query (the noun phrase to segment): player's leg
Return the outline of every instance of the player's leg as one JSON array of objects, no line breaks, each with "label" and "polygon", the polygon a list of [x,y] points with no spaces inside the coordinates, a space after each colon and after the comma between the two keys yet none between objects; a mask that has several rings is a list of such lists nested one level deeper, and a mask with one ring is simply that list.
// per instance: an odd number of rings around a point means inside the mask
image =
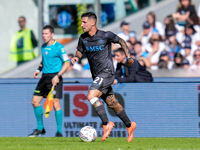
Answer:
[{"label": "player's leg", "polygon": [[36,136],[41,135],[45,134],[45,130],[43,124],[43,112],[42,107],[40,103],[43,97],[45,97],[47,92],[46,93],[45,82],[46,78],[44,77],[42,77],[39,82],[34,92],[34,94],[31,102],[33,106],[34,110],[34,112],[37,122],[37,127],[35,131],[33,133],[29,134],[29,137],[38,137]]},{"label": "player's leg", "polygon": [[60,103],[60,99],[62,98],[62,89],[63,85],[62,87],[63,83],[62,78],[60,78],[60,80],[58,84],[54,89],[55,94],[54,97],[54,101],[53,105],[55,110],[55,115],[57,126],[56,137],[62,137],[62,128],[63,114]]},{"label": "player's leg", "polygon": [[54,136],[58,137],[62,137],[62,127],[63,113],[61,109],[60,103],[60,99],[56,98],[55,97],[54,102],[55,115],[57,126],[57,128],[56,135]]},{"label": "player's leg", "polygon": [[[133,139],[134,133],[135,127],[136,129],[136,124],[135,122],[131,122],[124,109],[121,105],[121,104],[118,103],[115,97],[115,96],[112,91],[107,91],[109,92],[108,93],[103,95],[102,96],[101,98],[106,102],[109,108],[113,109],[116,114],[123,122],[126,125],[128,133],[128,137],[127,141],[129,142]],[[111,89],[112,90],[112,86]]]},{"label": "player's leg", "polygon": [[43,125],[43,111],[42,107],[40,103],[43,97],[41,96],[36,96],[34,95],[31,102],[33,106],[35,115],[37,122],[37,130],[43,130],[44,126]]},{"label": "player's leg", "polygon": [[31,102],[33,106],[34,110],[34,112],[37,122],[37,127],[34,131],[33,133],[29,134],[29,137],[38,137],[36,136],[45,134],[45,130],[43,124],[43,111],[42,107],[40,103],[43,97],[44,96],[36,96],[34,95],[32,99],[32,102]]},{"label": "player's leg", "polygon": [[91,87],[88,93],[87,97],[88,99],[95,109],[96,112],[102,121],[103,127],[103,132],[102,141],[104,141],[109,135],[114,125],[114,123],[108,120],[108,119],[105,108],[103,104],[100,100],[99,98],[103,93],[101,91],[94,89],[91,85]]},{"label": "player's leg", "polygon": [[97,113],[101,119],[103,124],[103,132],[102,141],[103,141],[107,138],[111,131],[114,125],[114,123],[108,120],[107,114],[106,113],[105,108],[103,104],[99,99],[102,95],[103,93],[107,93],[108,89],[112,84],[114,80],[114,76],[109,70],[105,70],[94,79],[93,84],[92,84],[88,93],[88,99],[94,107]]},{"label": "player's leg", "polygon": [[95,109],[96,112],[102,121],[103,125],[107,125],[108,123],[108,119],[105,108],[103,104],[99,98],[103,93],[100,91],[96,89],[95,89],[91,86],[87,95],[87,99],[88,99]]}]

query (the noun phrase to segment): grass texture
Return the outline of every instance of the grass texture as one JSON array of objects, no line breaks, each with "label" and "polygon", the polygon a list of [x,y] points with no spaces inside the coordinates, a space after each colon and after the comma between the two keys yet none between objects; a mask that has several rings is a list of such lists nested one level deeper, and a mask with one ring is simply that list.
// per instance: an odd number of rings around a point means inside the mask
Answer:
[{"label": "grass texture", "polygon": [[126,138],[107,138],[106,141],[101,141],[101,138],[97,138],[94,142],[89,142],[89,143],[81,141],[80,138],[64,137],[59,138],[47,137],[38,137],[34,138],[26,137],[0,137],[0,150],[200,150],[200,138],[135,138],[131,141],[133,142],[128,143]]}]

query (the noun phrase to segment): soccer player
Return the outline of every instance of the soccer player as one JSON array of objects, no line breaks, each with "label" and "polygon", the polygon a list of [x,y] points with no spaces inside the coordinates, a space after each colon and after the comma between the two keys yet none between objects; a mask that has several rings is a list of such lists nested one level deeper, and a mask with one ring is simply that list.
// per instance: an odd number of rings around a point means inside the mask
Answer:
[{"label": "soccer player", "polygon": [[29,135],[29,137],[38,137],[36,136],[45,134],[45,130],[43,124],[43,112],[42,107],[40,103],[43,98],[45,98],[51,89],[52,86],[55,86],[54,91],[55,93],[53,101],[53,106],[55,110],[55,115],[57,126],[57,131],[55,136],[58,137],[62,137],[62,119],[63,115],[60,104],[60,100],[62,97],[62,83],[63,85],[62,75],[70,66],[70,61],[62,45],[53,39],[54,33],[54,28],[50,25],[48,25],[43,27],[43,38],[45,43],[43,44],[41,48],[42,56],[42,61],[39,66],[37,70],[34,72],[34,78],[39,78],[37,76],[41,70],[43,72],[42,77],[39,82],[34,92],[34,94],[32,100],[32,104],[34,108],[34,112],[36,117],[37,123],[37,128],[34,132]]},{"label": "soccer player", "polygon": [[128,48],[124,40],[119,37],[115,34],[111,32],[107,32],[97,29],[96,24],[97,18],[95,14],[91,12],[83,13],[81,17],[82,22],[81,26],[84,32],[80,37],[79,40],[75,56],[71,60],[72,65],[81,58],[84,52],[86,53],[89,62],[90,68],[92,74],[93,82],[89,90],[87,95],[87,99],[88,99],[95,109],[99,117],[101,118],[103,126],[103,132],[102,141],[106,140],[111,131],[114,126],[113,122],[109,121],[103,103],[99,100],[100,96],[107,104],[109,108],[113,109],[118,117],[123,121],[127,128],[128,133],[128,137],[127,141],[130,142],[133,138],[133,134],[136,127],[136,122],[131,122],[126,113],[124,109],[117,101],[114,95],[113,90],[111,86],[114,80],[114,68],[112,60],[111,51],[111,43],[119,43],[124,50],[127,57],[127,61],[128,65],[133,64],[133,60],[130,55]]}]

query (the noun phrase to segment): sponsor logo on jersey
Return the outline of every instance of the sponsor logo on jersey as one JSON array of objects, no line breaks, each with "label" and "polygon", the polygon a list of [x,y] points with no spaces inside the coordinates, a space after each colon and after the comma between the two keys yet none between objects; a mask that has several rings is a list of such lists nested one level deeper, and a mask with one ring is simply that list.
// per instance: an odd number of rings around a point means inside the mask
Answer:
[{"label": "sponsor logo on jersey", "polygon": [[67,54],[63,54],[62,56],[64,61],[67,61],[68,59],[68,58]]},{"label": "sponsor logo on jersey", "polygon": [[95,51],[104,50],[104,45],[99,45],[101,46],[88,46],[90,47],[86,46],[86,50],[87,52],[91,51],[89,52]]},{"label": "sponsor logo on jersey", "polygon": [[87,41],[83,41],[83,43],[87,43]]},{"label": "sponsor logo on jersey", "polygon": [[103,43],[105,41],[103,39],[99,39],[98,41],[99,43]]}]

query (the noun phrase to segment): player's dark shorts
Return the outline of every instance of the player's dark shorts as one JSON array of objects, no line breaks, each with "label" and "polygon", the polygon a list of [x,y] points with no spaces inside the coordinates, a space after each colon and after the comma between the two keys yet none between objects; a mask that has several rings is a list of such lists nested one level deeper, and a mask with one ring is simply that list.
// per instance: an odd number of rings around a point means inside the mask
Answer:
[{"label": "player's dark shorts", "polygon": [[[52,87],[52,81],[53,77],[58,73],[54,73],[52,74],[42,74],[42,77],[38,83],[38,84],[34,92],[34,95],[39,96],[44,96],[42,97],[46,98]],[[60,77],[59,82],[55,87],[54,90],[55,93],[54,98],[58,98],[61,99],[62,97],[63,81],[62,77]]]},{"label": "player's dark shorts", "polygon": [[113,90],[111,86],[114,81],[115,77],[114,74],[110,73],[112,72],[108,70],[104,70],[103,72],[98,75],[98,76],[93,79],[93,82],[90,88],[91,89],[96,89],[102,92],[102,93],[107,95],[107,94],[111,95],[109,94],[114,94]]}]

